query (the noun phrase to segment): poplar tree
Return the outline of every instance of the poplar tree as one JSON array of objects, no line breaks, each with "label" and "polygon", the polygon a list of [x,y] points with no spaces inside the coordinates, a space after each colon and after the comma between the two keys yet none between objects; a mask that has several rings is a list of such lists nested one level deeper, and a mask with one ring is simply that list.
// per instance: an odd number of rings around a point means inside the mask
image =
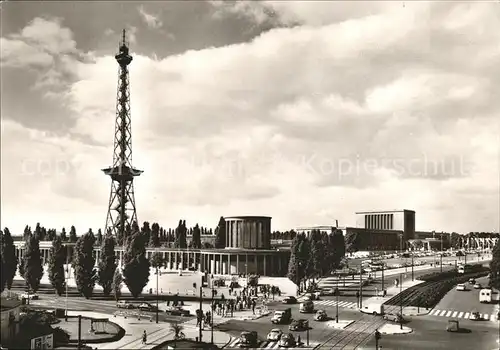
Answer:
[{"label": "poplar tree", "polygon": [[95,238],[91,232],[88,232],[77,240],[74,253],[73,264],[75,280],[78,290],[85,298],[89,299],[92,295],[96,280],[95,259],[93,254]]},{"label": "poplar tree", "polygon": [[220,249],[222,249],[226,247],[226,223],[224,217],[220,216],[219,222],[216,229],[215,230],[215,239],[214,244],[215,248]]},{"label": "poplar tree", "polygon": [[69,239],[68,237],[70,243],[74,243],[77,242],[78,238],[76,233],[76,229],[75,226],[71,226],[69,235]]},{"label": "poplar tree", "polygon": [[42,262],[39,245],[39,241],[35,235],[30,235],[27,240],[25,244],[24,272],[24,276],[26,284],[31,291],[36,292],[40,286],[40,282],[44,272]]},{"label": "poplar tree", "polygon": [[151,247],[159,247],[160,245],[160,228],[158,223],[153,223],[151,229],[151,231],[149,239],[149,244],[147,244]]},{"label": "poplar tree", "polygon": [[195,249],[200,249],[201,247],[201,232],[200,228],[197,223],[193,229],[192,238],[192,247]]},{"label": "poplar tree", "polygon": [[115,249],[115,243],[114,239],[111,235],[107,235],[102,243],[100,259],[99,263],[98,280],[99,285],[101,285],[103,289],[103,293],[105,296],[109,296],[112,290],[113,279],[117,268],[116,256]]},{"label": "poplar tree", "polygon": [[2,256],[4,260],[4,266],[2,272],[4,276],[6,283],[6,287],[9,291],[12,286],[13,280],[15,276],[18,264],[18,259],[16,256],[15,251],[16,249],[10,232],[8,228],[6,227],[3,234]]},{"label": "poplar tree", "polygon": [[123,277],[119,269],[117,268],[114,273],[112,285],[113,295],[116,301],[120,300],[121,294],[121,290],[123,281]]},{"label": "poplar tree", "polygon": [[59,296],[63,293],[66,285],[65,278],[64,266],[66,258],[66,253],[65,248],[62,244],[62,240],[60,236],[56,236],[56,238],[52,241],[51,254],[49,261],[49,279],[51,284],[56,291]]},{"label": "poplar tree", "polygon": [[146,256],[145,244],[144,239],[140,232],[135,231],[127,242],[125,253],[123,259],[123,279],[133,297],[136,298],[140,295],[143,289],[147,284],[149,280],[149,270],[150,264]]}]

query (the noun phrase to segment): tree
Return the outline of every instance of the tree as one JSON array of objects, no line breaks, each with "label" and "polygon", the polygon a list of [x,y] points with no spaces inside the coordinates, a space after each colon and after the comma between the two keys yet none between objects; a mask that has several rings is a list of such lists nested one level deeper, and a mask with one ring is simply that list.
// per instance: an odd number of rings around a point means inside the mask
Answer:
[{"label": "tree", "polygon": [[4,236],[2,231],[0,231],[0,281],[0,292],[3,292],[5,288],[6,282],[6,278],[4,262]]},{"label": "tree", "polygon": [[32,235],[31,228],[27,225],[26,224],[23,234],[23,238],[26,242],[27,241],[28,237]]},{"label": "tree", "polygon": [[68,239],[67,238],[65,227],[63,227],[61,231],[61,234],[60,235],[63,242],[64,242]]},{"label": "tree", "polygon": [[37,223],[35,227],[35,228],[34,234],[35,236],[39,241],[43,239],[42,236],[42,230],[40,224],[41,223]]},{"label": "tree", "polygon": [[180,220],[177,229],[176,227],[176,232],[174,246],[176,248],[187,248],[187,230],[185,221]]},{"label": "tree", "polygon": [[149,239],[149,244],[147,244],[151,247],[160,247],[160,228],[158,223],[153,223],[151,229],[151,231]]},{"label": "tree", "polygon": [[310,252],[311,252],[309,261],[311,265],[310,270],[313,277],[322,277],[325,271],[326,248],[322,239],[322,236],[319,230],[312,230],[310,237]]},{"label": "tree", "polygon": [[201,233],[200,228],[197,223],[193,230],[192,239],[192,247],[195,249],[200,249],[201,247]]},{"label": "tree", "polygon": [[142,233],[146,242],[149,242],[151,234],[151,230],[149,222],[145,221],[141,229],[141,233]]},{"label": "tree", "polygon": [[226,223],[224,217],[221,216],[217,227],[215,230],[215,240],[214,244],[215,248],[222,249],[226,247],[226,240],[225,242],[226,236]]},{"label": "tree", "polygon": [[301,279],[299,271],[298,261],[297,257],[299,250],[300,241],[300,237],[296,237],[292,242],[290,258],[288,267],[288,271],[287,275],[288,279],[289,279],[297,285],[299,285],[300,279]]},{"label": "tree", "polygon": [[105,296],[109,296],[112,290],[113,279],[117,268],[116,256],[115,251],[115,242],[113,236],[107,235],[102,243],[100,259],[99,263],[98,280],[99,285],[101,285],[103,289],[103,293]]},{"label": "tree", "polygon": [[98,229],[97,235],[96,238],[96,245],[101,246],[103,242],[103,237],[101,229]]},{"label": "tree", "polygon": [[147,284],[149,280],[149,269],[150,265],[148,260],[146,257],[145,242],[139,231],[135,231],[128,241],[123,259],[123,279],[133,297],[136,298],[140,295],[143,289]]},{"label": "tree", "polygon": [[40,282],[44,272],[42,265],[42,262],[39,245],[39,241],[35,235],[30,235],[28,239],[25,244],[24,272],[24,276],[26,284],[31,291],[36,292],[40,286]]},{"label": "tree", "polygon": [[64,266],[66,258],[66,254],[65,247],[63,246],[61,237],[57,236],[52,242],[51,253],[49,264],[49,279],[53,287],[56,291],[59,296],[62,295],[65,288],[65,275]]},{"label": "tree", "polygon": [[95,238],[91,232],[88,232],[77,240],[74,253],[73,264],[75,280],[78,290],[85,298],[89,299],[92,295],[96,280],[95,259],[93,254]]},{"label": "tree", "polygon": [[112,286],[113,294],[115,298],[116,301],[118,301],[121,295],[121,291],[123,279],[122,275],[119,269],[117,268],[115,271],[113,278]]},{"label": "tree", "polygon": [[458,233],[454,232],[453,231],[450,235],[450,246],[454,249],[459,249],[460,245],[460,236]]},{"label": "tree", "polygon": [[68,237],[70,243],[74,243],[77,242],[78,237],[77,236],[75,226],[71,226],[69,235],[69,239]]},{"label": "tree", "polygon": [[159,252],[154,252],[151,257],[150,262],[151,267],[156,268],[158,267],[159,268],[163,266],[164,260],[162,254]]},{"label": "tree", "polygon": [[496,288],[500,288],[500,240],[498,240],[494,247],[492,251],[492,259],[490,263],[490,268],[491,272],[490,277],[490,284],[491,286]]},{"label": "tree", "polygon": [[25,276],[25,263],[26,265],[25,258],[23,257],[19,259],[18,268],[19,274],[24,280]]},{"label": "tree", "polygon": [[47,239],[49,241],[53,241],[57,235],[55,229],[49,229],[47,232],[46,240]]},{"label": "tree", "polygon": [[8,228],[6,227],[3,235],[2,256],[4,260],[4,264],[2,272],[4,275],[5,280],[7,289],[10,290],[17,270],[18,260],[15,253],[16,249],[10,232]]},{"label": "tree", "polygon": [[360,243],[360,238],[357,232],[348,231],[346,234],[345,241],[345,248],[347,252],[351,253],[358,252],[361,241]]},{"label": "tree", "polygon": [[345,242],[342,230],[335,229],[330,236],[330,243],[329,250],[331,253],[330,259],[331,269],[337,269],[340,267],[342,259],[344,258],[346,250]]}]

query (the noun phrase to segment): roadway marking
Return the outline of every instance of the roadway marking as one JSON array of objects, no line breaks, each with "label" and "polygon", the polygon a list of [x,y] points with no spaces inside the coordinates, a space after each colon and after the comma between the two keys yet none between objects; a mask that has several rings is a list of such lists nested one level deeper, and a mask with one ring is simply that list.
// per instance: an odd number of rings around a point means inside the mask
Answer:
[{"label": "roadway marking", "polygon": [[446,310],[442,310],[438,316],[444,316],[444,315],[446,312]]},{"label": "roadway marking", "polygon": [[434,315],[436,316],[442,311],[437,309],[430,312],[432,313],[429,314]]},{"label": "roadway marking", "polygon": [[460,318],[463,316],[464,312],[460,312],[457,317]]},{"label": "roadway marking", "polygon": [[483,317],[485,320],[489,320],[490,315],[488,314],[484,314]]},{"label": "roadway marking", "polygon": [[446,315],[445,316],[445,317],[449,317],[452,313],[452,311],[448,311]]},{"label": "roadway marking", "polygon": [[466,314],[465,312],[464,318],[469,318],[470,314],[468,311]]},{"label": "roadway marking", "polygon": [[458,311],[457,311],[453,312],[453,313],[451,317],[456,317],[458,313]]}]

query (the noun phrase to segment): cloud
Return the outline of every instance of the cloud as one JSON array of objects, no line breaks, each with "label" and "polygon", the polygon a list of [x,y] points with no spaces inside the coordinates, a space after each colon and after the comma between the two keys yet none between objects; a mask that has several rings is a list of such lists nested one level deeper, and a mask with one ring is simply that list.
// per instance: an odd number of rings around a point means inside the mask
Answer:
[{"label": "cloud", "polygon": [[141,5],[138,9],[140,15],[143,20],[148,26],[150,28],[154,29],[158,29],[162,27],[163,23],[158,16],[156,16],[145,11],[144,7],[142,6]]},{"label": "cloud", "polygon": [[[273,6],[282,22],[289,17],[303,25],[270,30],[250,42],[183,52],[163,59],[135,53],[130,69],[131,109],[135,166],[146,171],[136,180],[136,196],[140,220],[174,223],[180,218],[213,226],[221,215],[248,214],[273,216],[273,228],[285,229],[310,224],[329,224],[334,217],[346,225],[353,225],[355,210],[405,208],[416,210],[418,230],[453,230],[462,232],[498,229],[499,196],[498,105],[495,98],[500,92],[494,78],[498,73],[500,22],[490,6],[469,7],[470,14],[458,4],[376,4],[364,6],[274,2]],[[55,136],[37,135],[35,139],[52,140],[50,145],[40,145],[26,136],[31,131],[12,123],[1,138],[12,165],[34,148],[34,159],[70,159],[84,165],[70,175],[26,179],[26,191],[84,213],[100,227],[106,210],[109,180],[99,171],[111,162],[115,114],[117,66],[113,56],[92,56],[92,60],[71,60],[73,75],[59,96],[75,121]],[[11,216],[19,205],[29,207],[26,212],[43,213],[26,199],[13,201],[19,167],[4,167],[7,209]],[[56,72],[64,72],[65,65],[59,65]],[[479,20],[484,31],[475,29]],[[456,10],[464,15],[450,17]],[[59,79],[56,74],[45,79]]]}]

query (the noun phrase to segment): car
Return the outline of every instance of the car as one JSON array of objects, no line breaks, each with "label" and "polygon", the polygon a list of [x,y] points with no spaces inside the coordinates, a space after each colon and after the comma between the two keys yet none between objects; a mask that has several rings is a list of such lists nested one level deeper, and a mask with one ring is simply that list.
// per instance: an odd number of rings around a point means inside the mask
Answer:
[{"label": "car", "polygon": [[321,295],[324,296],[334,296],[335,292],[335,288],[326,288],[321,290]]},{"label": "car", "polygon": [[148,311],[152,312],[157,310],[156,306],[152,305],[148,303],[141,303],[138,308],[139,310],[144,311]]},{"label": "car", "polygon": [[250,331],[245,331],[240,334],[239,341],[239,347],[245,347],[252,348],[257,346],[258,340],[258,336],[257,332],[253,331],[249,332]]},{"label": "car", "polygon": [[282,301],[283,304],[295,304],[297,303],[297,299],[293,296],[289,296],[285,297]]},{"label": "car", "polygon": [[458,284],[456,288],[457,291],[466,291],[466,287],[465,284]]},{"label": "car", "polygon": [[267,338],[268,341],[279,341],[281,337],[283,334],[282,330],[275,328],[277,329],[273,329],[268,333]]},{"label": "car", "polygon": [[169,307],[164,311],[168,314],[174,316],[190,316],[190,310],[182,309],[184,308],[180,307],[172,306],[173,307]]},{"label": "car", "polygon": [[318,310],[315,315],[314,318],[314,320],[319,321],[324,321],[328,319],[327,313],[323,310]]},{"label": "car", "polygon": [[479,283],[475,283],[477,284],[474,284],[473,288],[476,289],[481,289],[482,287],[483,286]]},{"label": "car", "polygon": [[21,299],[35,300],[39,300],[39,296],[37,294],[33,293],[32,294],[28,293],[25,293],[21,295],[20,298]]},{"label": "car", "polygon": [[289,348],[290,347],[294,347],[296,346],[296,342],[295,339],[292,334],[283,334],[280,339],[278,343],[278,346],[281,347]]},{"label": "car", "polygon": [[308,329],[309,328],[308,321],[304,319],[300,319],[298,320],[293,320],[291,324],[289,326],[289,330],[292,331],[303,331]]},{"label": "car", "polygon": [[398,323],[400,323],[404,320],[400,313],[396,313],[394,314],[385,314],[383,317],[384,320],[390,321]]},{"label": "car", "polygon": [[131,309],[135,308],[134,304],[130,303],[127,302],[122,300],[117,303],[117,306],[118,308]]},{"label": "car", "polygon": [[478,321],[482,320],[482,317],[480,313],[476,311],[475,311],[471,313],[469,319],[473,321]]},{"label": "car", "polygon": [[468,282],[470,284],[474,285],[476,282],[474,278],[470,278]]}]

